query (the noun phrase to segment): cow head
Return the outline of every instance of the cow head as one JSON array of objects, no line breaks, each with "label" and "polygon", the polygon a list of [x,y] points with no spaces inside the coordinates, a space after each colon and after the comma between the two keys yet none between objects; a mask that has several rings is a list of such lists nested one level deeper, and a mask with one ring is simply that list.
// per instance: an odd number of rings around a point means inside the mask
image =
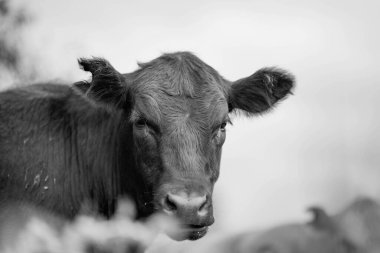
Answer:
[{"label": "cow head", "polygon": [[233,238],[237,241],[231,242],[232,248],[229,252],[274,253],[293,253],[297,252],[318,253],[349,253],[370,252],[359,250],[351,241],[347,239],[337,225],[336,221],[325,212],[322,208],[313,206],[309,210],[313,216],[311,221],[306,224],[300,223],[291,223],[277,226],[262,232],[251,232]]},{"label": "cow head", "polygon": [[148,63],[140,64],[137,71],[127,74],[119,74],[104,58],[82,59],[79,62],[83,69],[92,73],[92,81],[77,83],[77,87],[90,97],[118,110],[123,110],[127,116],[133,147],[130,151],[131,161],[135,180],[140,179],[135,198],[140,215],[149,214],[157,209],[179,218],[183,226],[182,232],[176,235],[176,239],[197,239],[206,234],[208,226],[214,223],[212,200],[213,185],[218,180],[222,147],[226,137],[226,127],[230,120],[229,115],[239,109],[249,115],[261,114],[269,110],[279,101],[285,98],[292,91],[294,79],[292,75],[283,70],[275,68],[266,68],[259,70],[252,75],[234,82],[227,81],[212,68],[191,53],[183,52],[179,53],[166,54]]}]

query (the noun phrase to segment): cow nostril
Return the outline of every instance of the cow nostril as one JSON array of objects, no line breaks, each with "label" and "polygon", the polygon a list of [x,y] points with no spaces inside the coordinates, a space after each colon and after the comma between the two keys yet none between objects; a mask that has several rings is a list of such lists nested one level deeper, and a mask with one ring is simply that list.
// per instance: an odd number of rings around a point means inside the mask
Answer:
[{"label": "cow nostril", "polygon": [[199,207],[198,212],[198,214],[202,216],[206,214],[207,214],[208,210],[206,209],[208,209],[208,205],[207,205],[208,203],[207,198],[205,195],[203,201]]},{"label": "cow nostril", "polygon": [[206,199],[200,206],[198,210],[199,211],[200,211],[206,207],[207,201]]},{"label": "cow nostril", "polygon": [[164,209],[167,211],[173,212],[177,210],[177,206],[174,201],[170,199],[170,195],[167,195],[164,201]]}]

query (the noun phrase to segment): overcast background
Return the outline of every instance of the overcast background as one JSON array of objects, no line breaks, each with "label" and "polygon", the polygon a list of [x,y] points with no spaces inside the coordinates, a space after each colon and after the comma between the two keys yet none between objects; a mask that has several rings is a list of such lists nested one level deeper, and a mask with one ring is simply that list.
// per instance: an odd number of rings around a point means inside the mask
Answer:
[{"label": "overcast background", "polygon": [[[88,78],[88,74],[78,68],[76,59],[80,57],[101,56],[109,60],[118,71],[125,73],[135,70],[137,61],[144,62],[158,57],[161,53],[186,50],[193,52],[229,80],[235,80],[250,75],[259,68],[266,66],[278,66],[293,72],[297,79],[297,87],[293,95],[268,114],[255,118],[248,119],[233,117],[233,126],[228,126],[227,139],[223,151],[221,174],[215,190],[215,210],[216,222],[211,231],[239,231],[249,229],[255,230],[284,222],[308,220],[305,210],[309,205],[321,204],[333,213],[359,195],[377,196],[380,192],[379,175],[380,154],[379,85],[380,34],[379,1],[297,1],[246,1],[242,0],[226,1],[191,1],[163,0],[157,1],[35,0],[13,2],[30,12],[33,21],[23,30],[23,39],[17,42],[23,47],[23,59],[25,68],[31,68],[37,73],[31,81],[48,80],[63,80],[68,83]],[[0,88],[11,87],[10,81],[3,76]]]}]

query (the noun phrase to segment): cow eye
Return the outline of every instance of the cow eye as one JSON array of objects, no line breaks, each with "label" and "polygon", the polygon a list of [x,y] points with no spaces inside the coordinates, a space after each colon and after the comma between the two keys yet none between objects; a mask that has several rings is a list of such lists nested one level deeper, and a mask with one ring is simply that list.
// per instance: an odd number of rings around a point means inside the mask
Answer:
[{"label": "cow eye", "polygon": [[224,122],[220,125],[220,129],[223,133],[224,132],[226,131],[226,127],[227,123],[225,122]]},{"label": "cow eye", "polygon": [[142,128],[146,126],[147,124],[147,120],[143,118],[138,119],[135,123],[135,126],[139,128]]},{"label": "cow eye", "polygon": [[134,124],[136,128],[141,129],[150,128],[148,129],[155,131],[153,132],[159,133],[159,127],[157,125],[150,121],[144,118],[139,118]]}]

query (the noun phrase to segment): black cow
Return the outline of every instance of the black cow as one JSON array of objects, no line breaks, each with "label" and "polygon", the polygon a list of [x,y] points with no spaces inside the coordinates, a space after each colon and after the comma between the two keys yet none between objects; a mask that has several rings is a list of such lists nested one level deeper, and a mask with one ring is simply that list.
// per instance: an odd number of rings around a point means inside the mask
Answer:
[{"label": "black cow", "polygon": [[247,77],[234,82],[227,81],[212,68],[191,53],[180,52],[164,55],[150,62],[139,65],[139,69],[129,74],[120,74],[106,60],[98,58],[78,60],[81,67],[92,74],[92,80],[88,82],[79,82],[71,87],[57,84],[39,84],[8,90],[0,93],[0,201],[13,199],[30,202],[70,218],[78,213],[83,202],[89,200],[96,204],[97,211],[108,217],[113,213],[116,200],[122,196],[128,196],[136,202],[138,217],[146,217],[159,209],[178,218],[185,226],[176,239],[197,239],[205,235],[208,227],[214,222],[211,198],[214,184],[218,177],[222,146],[226,136],[226,125],[230,120],[228,114],[240,109],[248,115],[260,114],[271,109],[277,102],[285,98],[293,89],[294,77],[283,70],[275,68],[264,68]]}]

